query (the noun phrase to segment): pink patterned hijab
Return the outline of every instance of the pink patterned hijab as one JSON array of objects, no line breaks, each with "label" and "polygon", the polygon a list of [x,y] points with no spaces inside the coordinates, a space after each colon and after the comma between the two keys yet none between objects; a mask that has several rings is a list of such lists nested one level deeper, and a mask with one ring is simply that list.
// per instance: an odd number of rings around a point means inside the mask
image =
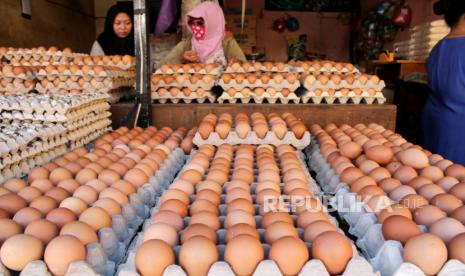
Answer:
[{"label": "pink patterned hijab", "polygon": [[[198,40],[193,36],[191,41],[192,45],[192,50],[198,54],[200,61],[204,63],[212,54],[222,47],[223,40],[225,36],[225,20],[223,12],[220,6],[210,1],[207,1],[200,4],[187,14],[187,17],[199,18],[203,18],[205,25],[205,34],[202,40]],[[188,26],[188,29],[192,32],[191,26]]]}]

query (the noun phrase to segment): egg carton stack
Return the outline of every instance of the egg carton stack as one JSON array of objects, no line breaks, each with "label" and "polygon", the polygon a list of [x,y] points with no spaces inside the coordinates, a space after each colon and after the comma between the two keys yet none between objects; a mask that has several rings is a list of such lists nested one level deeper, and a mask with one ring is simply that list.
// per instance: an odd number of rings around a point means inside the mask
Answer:
[{"label": "egg carton stack", "polygon": [[310,167],[317,172],[317,178],[324,191],[335,195],[332,204],[341,216],[350,226],[349,232],[358,238],[357,244],[373,266],[382,275],[406,276],[411,275],[461,275],[465,273],[465,256],[463,252],[465,245],[465,214],[464,197],[465,185],[458,182],[465,180],[465,167],[453,163],[408,142],[399,135],[376,124],[372,124],[367,127],[363,125],[352,127],[345,125],[338,128],[334,125],[329,125],[324,129],[318,126],[312,126],[312,132],[317,138],[318,142],[308,149]]},{"label": "egg carton stack", "polygon": [[121,96],[121,88],[126,87],[130,87],[134,84],[135,72],[131,70],[120,69],[119,67],[99,65],[75,65],[63,64],[58,66],[50,65],[45,67],[37,72],[37,78],[39,81],[36,86],[36,90],[41,93],[68,93],[72,94],[85,93],[106,93],[110,95],[109,102],[118,102]]},{"label": "egg carton stack", "polygon": [[0,97],[0,113],[3,120],[7,120],[18,123],[27,122],[39,126],[42,124],[53,124],[63,127],[66,132],[67,146],[72,149],[84,145],[110,130],[111,121],[109,118],[112,114],[108,111],[110,107],[107,101],[107,95],[101,94],[87,94],[67,95],[57,94],[35,95],[29,94],[22,96],[17,95]]},{"label": "egg carton stack", "polygon": [[[11,179],[0,187],[10,193],[0,195],[0,210],[7,215],[0,221],[1,227],[10,226],[14,230],[4,233],[0,257],[0,272],[10,274],[9,270],[20,271],[22,275],[114,275],[115,269],[125,255],[128,245],[153,206],[163,184],[171,181],[184,162],[184,155],[180,149],[170,149],[175,145],[179,145],[185,131],[173,131],[167,128],[159,130],[153,127],[143,130],[122,128],[110,134],[106,135],[96,142],[94,150],[90,153],[83,147],[68,153],[54,161],[31,171],[28,177],[29,185],[21,179]],[[42,213],[38,220],[26,217],[31,213]],[[28,251],[19,250],[24,242],[28,242]],[[30,193],[39,189],[47,196]],[[23,227],[27,235],[21,235]],[[35,208],[23,208],[28,205]]]},{"label": "egg carton stack", "polygon": [[300,86],[297,75],[290,72],[290,68],[287,64],[267,62],[263,63],[233,63],[228,66],[220,78],[219,85],[225,90],[218,99],[218,103],[234,103],[239,102],[244,103],[248,103],[252,101],[256,103],[265,103],[263,102],[274,103],[280,102],[286,104],[292,102],[296,104],[300,102],[300,98],[294,93]]},{"label": "egg carton stack", "polygon": [[307,91],[302,97],[302,101],[305,103],[312,103],[319,104],[323,103],[332,104],[336,103],[345,104],[351,103],[356,104],[376,104],[374,103],[382,104],[386,102],[386,99],[383,94],[382,91],[385,86],[384,82],[374,75],[358,74],[336,74],[328,75],[322,74],[316,75],[308,74],[304,74],[301,79],[302,85]]},{"label": "egg carton stack", "polygon": [[66,144],[68,140],[66,136],[66,130],[63,126],[51,124],[42,124],[38,125],[27,122],[12,122],[8,120],[1,120],[0,127],[0,183],[12,177],[21,177],[36,165],[40,165],[63,153],[66,149]]},{"label": "egg carton stack", "polygon": [[348,74],[360,74],[360,71],[353,64],[349,63],[345,63],[326,60],[320,60],[322,61],[316,60],[318,61],[293,61],[289,62],[289,66],[291,66],[291,71],[296,72],[302,74],[310,74],[317,75],[321,74],[325,75],[337,74],[335,75]]},{"label": "egg carton stack", "polygon": [[222,144],[229,144],[233,145],[242,144],[249,144],[253,145],[262,144],[268,144],[277,146],[284,144],[292,145],[299,149],[303,149],[309,145],[311,141],[310,134],[303,123],[290,113],[283,113],[282,117],[275,113],[269,114],[267,119],[262,113],[254,113],[249,116],[244,113],[236,114],[234,122],[232,116],[228,113],[222,113],[219,117],[214,114],[210,114],[204,117],[199,126],[198,131],[194,136],[193,143],[198,146],[207,144],[218,146]]},{"label": "egg carton stack", "polygon": [[101,56],[95,56],[84,55],[80,56],[77,56],[73,58],[71,62],[72,64],[84,66],[85,65],[91,66],[95,66],[99,65],[100,66],[117,67],[124,70],[134,70],[136,62],[134,57],[127,55],[123,55]]},{"label": "egg carton stack", "polygon": [[[230,145],[224,144],[216,149],[211,146],[204,146],[191,155],[186,165],[177,178],[162,195],[157,206],[130,248],[126,262],[118,268],[117,275],[286,275],[328,275],[333,274],[356,275],[376,275],[367,261],[360,256],[354,246],[338,228],[336,220],[330,216],[324,208],[316,209],[322,205],[315,195],[318,191],[318,187],[310,177],[303,161],[304,155],[290,146],[281,146],[277,148],[267,145],[258,146],[242,145],[235,149]],[[286,206],[277,204],[282,196],[308,197],[314,205],[304,206],[290,205]],[[283,171],[293,162],[294,177]],[[275,199],[276,205],[267,205],[267,198]],[[331,245],[326,244],[330,239],[335,243]],[[318,224],[324,224],[327,228],[320,228]],[[226,166],[223,171],[218,165]],[[263,164],[264,159],[267,159],[267,165]],[[312,252],[312,260],[308,252]]]},{"label": "egg carton stack", "polygon": [[219,65],[213,64],[175,64],[171,65],[163,65],[151,76],[152,101],[164,104],[168,102],[177,103],[183,102],[186,103],[191,103],[195,101],[199,103],[209,102],[211,103],[215,102],[215,97],[211,90],[216,84],[220,69]]},{"label": "egg carton stack", "polygon": [[419,60],[425,60],[428,58],[429,54],[436,44],[450,33],[450,28],[444,20],[437,20],[430,22],[426,23],[416,26],[411,29],[410,39],[408,41],[408,45],[405,45],[405,43],[395,44],[394,47],[399,46],[400,56],[405,57],[400,54],[405,54],[406,59]]},{"label": "egg carton stack", "polygon": [[36,75],[38,68],[36,67],[17,66],[9,65],[0,65],[0,94],[4,95],[21,94],[25,94],[33,90],[36,82]]},{"label": "egg carton stack", "polygon": [[0,60],[6,60],[10,64],[16,66],[45,66],[51,64],[60,64],[69,62],[73,58],[77,56],[82,56],[85,54],[74,53],[68,48],[62,49],[64,50],[59,50],[55,47],[46,48],[42,47],[27,49],[29,48],[22,48],[0,47]]}]

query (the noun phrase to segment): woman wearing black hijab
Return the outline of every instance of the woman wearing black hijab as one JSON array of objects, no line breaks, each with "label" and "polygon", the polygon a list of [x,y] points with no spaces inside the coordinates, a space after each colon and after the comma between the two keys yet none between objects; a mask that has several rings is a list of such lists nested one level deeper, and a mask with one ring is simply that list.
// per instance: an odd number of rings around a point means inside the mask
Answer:
[{"label": "woman wearing black hijab", "polygon": [[121,2],[112,6],[108,12],[105,21],[104,31],[97,39],[92,46],[91,55],[129,55],[134,56],[135,48],[134,43],[133,20],[133,7],[132,2]]}]

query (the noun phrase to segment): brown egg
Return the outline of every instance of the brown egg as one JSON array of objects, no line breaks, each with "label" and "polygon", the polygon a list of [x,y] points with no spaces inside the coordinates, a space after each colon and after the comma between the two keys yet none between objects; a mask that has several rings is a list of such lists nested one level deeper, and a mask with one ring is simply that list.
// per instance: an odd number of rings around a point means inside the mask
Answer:
[{"label": "brown egg", "polygon": [[16,193],[27,186],[27,183],[24,181],[20,179],[13,178],[6,181],[2,186],[12,192]]},{"label": "brown egg", "polygon": [[367,158],[376,162],[381,165],[383,165],[387,164],[391,162],[393,158],[393,155],[392,150],[388,147],[380,145],[379,145],[371,147],[364,151],[366,152],[365,153]]},{"label": "brown egg", "polygon": [[293,218],[288,214],[290,213],[282,212],[269,212],[262,217],[261,223],[261,227],[266,229],[269,226],[274,223],[279,221],[289,223],[287,224],[293,225]]},{"label": "brown egg", "polygon": [[97,179],[93,179],[86,183],[85,185],[91,187],[97,191],[99,193],[107,188],[107,185],[102,181]]},{"label": "brown egg", "polygon": [[362,200],[363,201],[376,195],[384,195],[385,193],[383,189],[377,186],[373,185],[368,185],[370,186],[366,186],[359,191],[358,193]]},{"label": "brown egg", "polygon": [[315,240],[312,245],[312,258],[321,260],[325,266],[328,272],[333,275],[343,273],[345,269],[347,264],[353,256],[352,247],[350,243],[347,238],[343,235],[337,232],[333,231],[329,231],[322,234],[318,236]]},{"label": "brown egg", "polygon": [[407,184],[416,190],[419,190],[422,186],[430,184],[434,184],[433,183],[429,178],[422,176],[418,176],[414,178]]},{"label": "brown egg", "polygon": [[60,229],[64,225],[71,222],[76,220],[77,218],[75,214],[70,210],[66,208],[57,208],[53,210],[52,210],[46,215],[46,219],[51,222],[58,226]]},{"label": "brown egg", "polygon": [[136,252],[135,259],[135,265],[138,272],[142,275],[162,275],[166,268],[170,265],[175,264],[175,255],[173,250],[169,244],[161,240],[150,240],[145,242],[140,246]]},{"label": "brown egg", "polygon": [[436,275],[440,271],[447,259],[448,252],[446,247],[443,241],[436,236],[428,233],[423,233],[409,239],[405,245],[403,253],[403,258],[405,262],[409,262],[417,266],[427,275]]},{"label": "brown egg", "polygon": [[312,210],[308,210],[299,214],[297,222],[298,227],[305,229],[307,226],[314,222],[319,221],[328,221],[328,217],[320,210],[321,211]]},{"label": "brown egg", "polygon": [[73,179],[68,179],[64,180],[59,183],[58,183],[57,187],[63,188],[65,190],[69,193],[71,194],[79,187],[79,183]]},{"label": "brown egg", "polygon": [[28,176],[28,180],[30,183],[35,180],[38,179],[48,179],[49,175],[49,170],[43,167],[36,167],[38,168],[34,168],[29,172]]},{"label": "brown egg", "polygon": [[371,171],[379,167],[380,167],[378,163],[374,161],[370,160],[366,160],[360,163],[359,167],[363,172],[363,173],[368,175]]},{"label": "brown egg", "polygon": [[114,215],[122,213],[121,212],[121,207],[119,203],[113,199],[111,198],[101,198],[93,203],[92,206],[99,207],[107,211],[110,216]]},{"label": "brown egg", "polygon": [[[400,242],[404,244],[412,237],[416,235],[421,233],[419,227],[410,219],[404,216],[394,215],[385,219],[382,225],[382,232],[385,240],[395,240]],[[397,231],[400,227],[403,231]]]},{"label": "brown egg", "polygon": [[247,235],[239,235],[234,238],[228,242],[225,248],[224,259],[231,267],[234,272],[238,275],[252,275],[258,265],[264,258],[264,251],[260,242],[257,238]]},{"label": "brown egg", "polygon": [[403,166],[396,170],[395,174],[394,172],[394,177],[402,182],[402,184],[407,184],[413,179],[418,176],[417,172],[411,167],[407,166]]},{"label": "brown egg", "polygon": [[83,185],[88,182],[98,177],[98,174],[93,170],[88,168],[84,168],[86,169],[83,169],[77,173],[75,178],[77,182],[81,185]]},{"label": "brown egg", "polygon": [[367,201],[365,205],[365,209],[369,212],[376,213],[374,214],[379,214],[380,211],[392,205],[393,201],[388,197],[384,195],[377,195],[372,197]]},{"label": "brown egg", "polygon": [[271,244],[276,241],[284,237],[288,236],[298,238],[298,234],[296,228],[291,224],[287,223],[283,221],[278,221],[268,226],[266,230],[264,240],[265,238],[266,243]]},{"label": "brown egg", "polygon": [[[42,256],[44,247],[41,241],[34,236],[22,234],[19,234],[11,237],[3,243],[0,253],[0,259],[5,266],[10,269],[15,271],[19,271],[23,270],[26,265],[31,262],[36,260],[40,260]],[[27,248],[27,250],[23,249]]]},{"label": "brown egg", "polygon": [[142,170],[134,168],[130,170],[125,174],[124,179],[125,180],[132,184],[136,187],[140,187],[145,184],[148,183],[149,179],[148,177]]},{"label": "brown egg", "polygon": [[405,196],[398,202],[401,204],[407,207],[411,211],[413,212],[414,210],[423,206],[429,205],[429,203],[427,199],[420,195],[414,194],[410,194]]},{"label": "brown egg", "polygon": [[436,206],[449,215],[455,210],[463,205],[462,201],[455,196],[451,194],[438,194],[431,199],[431,204],[435,206]]},{"label": "brown egg", "polygon": [[44,253],[44,260],[48,267],[51,272],[55,275],[65,275],[68,269],[68,266],[73,262],[78,261],[82,261],[86,259],[86,251],[85,247],[81,241],[75,237],[70,235],[64,235],[62,236],[58,236],[51,240],[47,246]]},{"label": "brown egg", "polygon": [[446,170],[445,171],[445,175],[457,178],[460,178],[465,177],[465,167],[459,164],[453,164],[449,166],[448,166]]},{"label": "brown egg", "polygon": [[97,207],[91,207],[81,213],[79,217],[79,221],[86,223],[90,226],[96,231],[106,227],[111,227],[112,225],[112,221],[111,217],[103,208]]},{"label": "brown egg", "polygon": [[29,186],[24,188],[17,193],[17,195],[24,199],[27,203],[29,203],[36,198],[42,195],[42,193],[38,188]]},{"label": "brown egg", "polygon": [[195,215],[190,218],[189,225],[194,224],[201,223],[199,224],[204,224],[216,231],[220,228],[220,222],[218,216],[209,212],[203,211],[205,212],[200,212],[195,214]]},{"label": "brown egg", "polygon": [[446,217],[435,222],[430,226],[429,231],[431,233],[436,235],[441,238],[444,242],[444,243],[448,244],[450,240],[456,236],[457,235],[465,232],[465,226],[457,220],[452,218]]},{"label": "brown egg", "polygon": [[330,231],[337,231],[336,227],[331,223],[329,221],[323,220],[318,220],[306,226],[304,233],[304,240],[311,243],[314,241],[317,236],[325,232]]},{"label": "brown egg", "polygon": [[72,179],[73,177],[72,173],[67,170],[63,168],[59,167],[51,171],[50,175],[49,176],[50,181],[55,185],[56,185],[61,181],[67,179]]},{"label": "brown egg", "polygon": [[164,210],[166,211],[170,211],[178,214],[182,217],[186,217],[188,213],[188,211],[187,207],[182,201],[175,199],[172,199],[165,201],[161,204],[159,209],[162,211]]},{"label": "brown egg", "polygon": [[217,249],[214,243],[206,238],[201,236],[196,236],[186,241],[181,247],[179,253],[179,263],[187,273],[189,275],[198,276],[203,275],[207,275],[210,268],[219,258]]},{"label": "brown egg", "polygon": [[463,206],[462,206],[453,211],[450,215],[450,217],[455,219],[459,221],[463,224],[465,225],[465,205]]},{"label": "brown egg", "polygon": [[110,187],[111,188],[107,188],[101,192],[100,192],[98,200],[99,199],[106,198],[110,198],[118,202],[118,204],[123,205],[128,203],[129,202],[128,198],[125,194],[118,190]]},{"label": "brown egg", "polygon": [[449,191],[449,193],[455,196],[464,202],[465,202],[465,184],[464,182],[454,185]]},{"label": "brown egg", "polygon": [[351,191],[357,193],[361,191],[364,188],[371,185],[372,186],[377,186],[377,185],[374,179],[368,176],[363,176],[352,182],[353,183],[349,186],[351,187]]},{"label": "brown egg", "polygon": [[382,224],[385,220],[391,216],[397,215],[399,216],[403,216],[411,220],[412,218],[412,214],[409,209],[405,206],[400,204],[393,204],[387,208],[383,209],[378,216],[377,223]]},{"label": "brown egg", "polygon": [[443,174],[442,170],[435,166],[430,166],[425,168],[421,171],[420,175],[428,178],[435,182],[444,177],[444,172]]},{"label": "brown egg", "polygon": [[254,216],[249,213],[245,211],[240,210],[236,210],[234,211],[228,212],[224,222],[224,228],[227,229],[237,224],[248,224],[254,227],[256,227],[256,222]]},{"label": "brown egg", "polygon": [[184,229],[180,235],[181,239],[181,243],[185,243],[188,240],[196,236],[202,236],[210,240],[216,244],[217,240],[217,236],[215,231],[206,225],[202,224],[192,224],[190,225]]},{"label": "brown egg", "polygon": [[25,234],[31,235],[41,240],[44,245],[47,245],[52,239],[58,235],[58,231],[59,231],[58,227],[53,223],[45,219],[40,219],[42,220],[37,220],[31,223],[25,228],[24,233]]},{"label": "brown egg", "polygon": [[460,234],[455,237],[455,238],[451,240],[448,246],[449,258],[450,259],[456,259],[462,262],[463,263],[465,263],[465,250],[464,252],[465,246],[465,234]]},{"label": "brown egg", "polygon": [[0,231],[0,244],[12,236],[22,233],[22,229],[21,225],[13,220],[6,218],[2,219],[0,219],[0,229],[2,229],[2,231]]},{"label": "brown egg", "polygon": [[96,201],[98,198],[98,191],[93,188],[90,186],[84,185],[75,190],[74,194],[73,192],[73,197],[81,199],[89,205]]},{"label": "brown egg", "polygon": [[120,176],[115,171],[107,169],[103,169],[98,175],[98,179],[102,181],[107,185],[109,186],[116,182],[116,181],[120,180]]},{"label": "brown egg", "polygon": [[429,160],[425,153],[422,151],[416,148],[410,148],[400,153],[400,160],[403,164],[411,167],[415,169],[421,169],[425,168],[429,166]]},{"label": "brown egg", "polygon": [[379,185],[386,193],[390,193],[397,188],[402,185],[400,181],[396,179],[392,178],[387,178],[380,181]]},{"label": "brown egg", "polygon": [[126,195],[128,196],[131,194],[136,193],[136,188],[130,183],[124,180],[118,180],[111,185],[111,187],[117,189],[122,192]]},{"label": "brown egg", "polygon": [[150,225],[149,227],[145,229],[143,239],[144,242],[148,240],[156,239],[161,240],[165,242],[171,246],[175,246],[178,245],[178,235],[176,229],[170,225],[161,223],[157,223],[157,224]]},{"label": "brown egg", "polygon": [[61,203],[65,198],[69,197],[69,193],[64,189],[59,187],[55,187],[51,189],[44,195],[51,197],[58,202]]},{"label": "brown egg", "polygon": [[60,235],[69,235],[73,236],[77,238],[85,245],[98,242],[98,238],[96,233],[94,229],[86,223],[78,221],[74,221],[67,223],[61,228]]},{"label": "brown egg", "polygon": [[176,213],[169,211],[160,211],[152,215],[152,216],[150,220],[151,224],[161,223],[165,223],[172,226],[178,231],[182,229],[184,225],[184,221],[182,217]]},{"label": "brown egg", "polygon": [[418,193],[425,198],[430,201],[433,197],[437,195],[445,192],[441,187],[435,184],[427,184],[418,189]]},{"label": "brown egg", "polygon": [[[203,190],[209,190],[213,191],[218,194],[221,194],[222,192],[222,186],[216,182],[209,180],[205,180],[196,185],[196,191],[199,192]],[[186,185],[191,185],[189,186],[194,187],[188,182],[186,182]],[[173,188],[174,188],[172,184],[170,187]],[[228,187],[229,189],[229,184]]]},{"label": "brown egg", "polygon": [[417,224],[426,226],[428,228],[435,222],[445,217],[445,215],[440,209],[435,206],[431,205],[427,205],[420,208],[417,208],[413,213],[414,219]]},{"label": "brown egg", "polygon": [[54,209],[58,206],[58,202],[53,199],[53,198],[46,196],[42,196],[33,200],[29,205],[31,207],[33,207],[37,209],[42,212],[42,214],[46,215],[49,212]]},{"label": "brown egg", "polygon": [[365,175],[363,173],[360,169],[353,167],[352,167],[344,170],[340,176],[340,180],[345,183],[349,185],[350,185],[356,180]]},{"label": "brown egg", "polygon": [[269,253],[269,259],[275,261],[279,268],[281,272],[285,275],[296,275],[300,272],[302,268],[309,258],[309,253],[307,247],[304,242],[297,238],[288,236],[286,236],[272,243]]},{"label": "brown egg", "polygon": [[389,171],[383,167],[379,167],[374,169],[369,173],[369,176],[373,178],[376,182],[379,182],[387,178],[391,178],[391,175]]},{"label": "brown egg", "polygon": [[203,199],[211,201],[213,204],[218,205],[220,204],[221,200],[220,196],[216,193],[210,190],[204,190],[197,192],[195,199],[197,200],[200,199]]},{"label": "brown egg", "polygon": [[190,199],[188,195],[182,191],[177,189],[167,189],[163,194],[160,201],[162,203],[168,200],[173,199],[179,200],[185,204],[183,205],[187,205],[190,203]]},{"label": "brown egg", "polygon": [[457,184],[460,182],[455,178],[448,176],[446,176],[435,183],[438,185],[442,188],[447,192]]},{"label": "brown egg", "polygon": [[27,227],[27,225],[34,221],[41,219],[42,219],[42,213],[38,210],[32,207],[27,207],[20,210],[13,216],[13,220],[23,227],[23,228]]},{"label": "brown egg", "polygon": [[60,207],[67,208],[69,209],[78,216],[85,210],[88,208],[87,203],[85,202],[81,199],[73,197],[66,198],[68,199],[63,200],[59,206]]},{"label": "brown egg", "polygon": [[416,194],[416,192],[412,187],[405,185],[401,185],[389,193],[389,197],[393,200],[398,202],[399,201],[406,196],[412,194]]},{"label": "brown egg", "polygon": [[192,216],[197,213],[204,211],[210,212],[216,215],[219,215],[219,211],[217,206],[212,203],[211,201],[205,200],[195,200],[192,204],[189,209],[190,216]]}]

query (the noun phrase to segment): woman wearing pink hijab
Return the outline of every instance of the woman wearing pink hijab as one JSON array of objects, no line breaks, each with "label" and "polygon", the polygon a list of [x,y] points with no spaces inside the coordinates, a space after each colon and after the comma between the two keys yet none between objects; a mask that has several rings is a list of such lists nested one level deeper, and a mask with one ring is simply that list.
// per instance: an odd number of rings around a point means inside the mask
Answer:
[{"label": "woman wearing pink hijab", "polygon": [[198,62],[207,64],[216,63],[225,66],[229,60],[247,61],[238,44],[231,35],[226,35],[224,14],[220,6],[210,1],[207,1],[200,4],[187,14],[187,22],[189,31],[193,34],[190,41],[181,41],[164,60],[163,64],[194,63]]}]

